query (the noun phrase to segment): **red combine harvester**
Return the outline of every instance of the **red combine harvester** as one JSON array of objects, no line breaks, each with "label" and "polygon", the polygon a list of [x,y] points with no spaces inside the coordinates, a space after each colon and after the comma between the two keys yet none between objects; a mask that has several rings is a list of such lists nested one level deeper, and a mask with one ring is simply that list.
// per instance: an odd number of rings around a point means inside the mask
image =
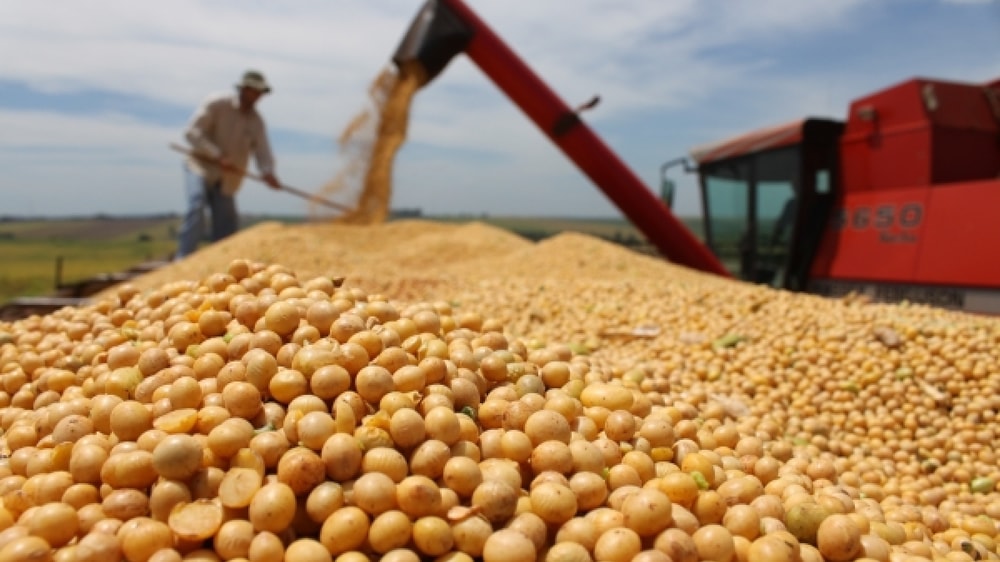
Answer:
[{"label": "red combine harvester", "polygon": [[908,300],[976,312],[1000,314],[1000,235],[1000,136],[1000,80],[987,84],[967,84],[915,78],[851,102],[846,121],[807,119],[750,133],[691,151],[700,181],[706,240],[730,271],[747,281],[835,296],[854,291],[884,301]]},{"label": "red combine harvester", "polygon": [[1000,81],[979,85],[915,79],[853,102],[847,122],[810,118],[754,132],[692,151],[696,167],[681,158],[663,166],[663,175],[674,162],[700,174],[706,244],[693,235],[579,117],[580,111],[594,105],[597,99],[572,110],[461,0],[427,0],[392,58],[399,65],[417,60],[432,81],[454,56],[464,52],[605,194],[667,259],[700,270],[791,290],[837,295],[853,291],[881,300],[909,300],[977,312],[1000,313],[1000,250],[993,248],[1000,240],[1000,195]]}]

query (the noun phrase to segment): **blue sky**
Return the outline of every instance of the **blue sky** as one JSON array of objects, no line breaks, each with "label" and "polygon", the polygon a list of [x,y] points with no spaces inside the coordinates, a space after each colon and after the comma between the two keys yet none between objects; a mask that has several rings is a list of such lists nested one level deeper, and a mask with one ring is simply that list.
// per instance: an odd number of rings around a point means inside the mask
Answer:
[{"label": "blue sky", "polygon": [[[0,1],[0,215],[70,215],[180,212],[183,208],[181,162],[166,145],[178,140],[195,107],[210,93],[228,90],[246,67],[261,68],[276,89],[258,105],[269,126],[282,181],[303,191],[316,192],[343,166],[335,140],[342,129],[365,104],[368,84],[384,68],[422,0],[303,0],[292,2],[176,1],[159,3],[116,0]],[[653,190],[657,189],[660,164],[704,143],[805,116],[843,118],[851,99],[916,76],[980,83],[1000,77],[1000,0],[572,0],[465,0],[570,106],[600,94],[602,103],[583,118]],[[462,55],[414,98],[408,140],[396,158],[393,207],[419,207],[429,214],[487,213],[501,215],[618,216],[618,210]],[[306,215],[304,201],[247,181],[238,198],[241,212]],[[687,176],[680,179],[677,207],[682,215],[698,211],[694,182]],[[349,205],[351,192],[338,198]]]}]

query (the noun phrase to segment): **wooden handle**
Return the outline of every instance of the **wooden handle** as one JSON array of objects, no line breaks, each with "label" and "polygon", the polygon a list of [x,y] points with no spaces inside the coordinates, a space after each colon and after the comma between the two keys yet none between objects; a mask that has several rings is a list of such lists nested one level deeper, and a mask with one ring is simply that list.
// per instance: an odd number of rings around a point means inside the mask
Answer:
[{"label": "wooden handle", "polygon": [[[308,193],[302,190],[283,184],[279,184],[280,189],[289,193],[308,200],[317,203],[346,212],[353,212],[353,208]],[[170,148],[176,151],[186,155],[211,161],[218,164],[218,159],[207,155],[198,153],[191,149],[175,143],[170,143]],[[266,183],[265,179],[261,176],[246,170],[227,166],[226,169],[262,183]]]}]

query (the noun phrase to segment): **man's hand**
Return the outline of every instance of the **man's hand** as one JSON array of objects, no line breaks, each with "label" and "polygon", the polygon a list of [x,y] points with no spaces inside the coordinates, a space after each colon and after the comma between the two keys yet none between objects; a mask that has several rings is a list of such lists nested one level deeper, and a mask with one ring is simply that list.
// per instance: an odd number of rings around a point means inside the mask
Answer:
[{"label": "man's hand", "polygon": [[271,188],[279,191],[282,187],[279,181],[276,176],[272,173],[268,173],[263,175],[263,179],[266,184]]}]

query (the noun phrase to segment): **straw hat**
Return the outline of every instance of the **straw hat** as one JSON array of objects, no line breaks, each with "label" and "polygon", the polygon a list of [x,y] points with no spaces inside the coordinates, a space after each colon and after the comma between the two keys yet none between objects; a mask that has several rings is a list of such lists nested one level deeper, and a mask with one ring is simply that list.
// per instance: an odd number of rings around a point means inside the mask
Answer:
[{"label": "straw hat", "polygon": [[237,88],[251,88],[259,91],[263,93],[269,93],[272,89],[261,72],[254,70],[248,70],[243,75],[240,81],[236,85]]}]

